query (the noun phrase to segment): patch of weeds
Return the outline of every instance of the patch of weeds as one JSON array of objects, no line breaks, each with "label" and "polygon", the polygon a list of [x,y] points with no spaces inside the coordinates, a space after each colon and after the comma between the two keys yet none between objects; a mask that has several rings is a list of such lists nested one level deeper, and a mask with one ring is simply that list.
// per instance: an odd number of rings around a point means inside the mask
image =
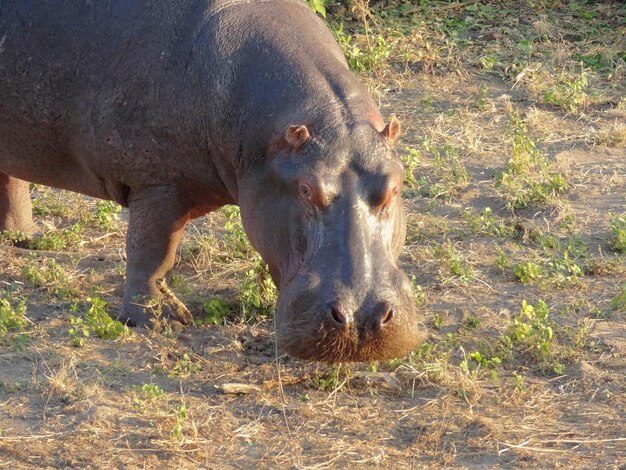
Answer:
[{"label": "patch of weeds", "polygon": [[510,379],[510,382],[514,389],[519,392],[522,392],[526,390],[526,379],[524,375],[516,372],[512,372]]},{"label": "patch of weeds", "polygon": [[14,299],[11,293],[4,291],[0,291],[0,339],[3,339],[8,332],[18,331],[24,328],[28,325],[28,321],[26,317],[26,306],[24,298],[20,300]]},{"label": "patch of weeds", "polygon": [[480,111],[484,111],[487,107],[488,99],[488,89],[487,85],[483,82],[482,82],[479,90],[479,94],[476,100],[475,104],[475,108]]},{"label": "patch of weeds", "polygon": [[589,326],[590,322],[588,318],[583,318],[575,334],[574,343],[577,348],[584,348],[589,332]]},{"label": "patch of weeds", "polygon": [[511,261],[506,254],[500,247],[496,247],[498,254],[496,258],[494,263],[496,267],[497,267],[504,272],[511,269],[513,265]]},{"label": "patch of weeds", "polygon": [[328,2],[328,0],[307,0],[308,5],[317,13],[323,17],[325,18],[326,16],[326,9],[325,7]]},{"label": "patch of weeds", "polygon": [[143,411],[147,408],[148,403],[153,402],[157,398],[164,395],[164,391],[158,386],[154,384],[143,384],[143,385],[134,387],[136,391],[140,393],[142,398],[136,397],[132,403]]},{"label": "patch of weeds", "polygon": [[558,200],[558,196],[566,190],[568,186],[562,174],[552,171],[550,162],[536,147],[535,142],[527,136],[528,131],[525,123],[517,113],[511,113],[509,132],[512,138],[512,155],[503,172],[496,179],[495,186],[500,190],[507,201],[507,205],[511,211],[535,205],[556,204]]},{"label": "patch of weeds", "polygon": [[449,363],[449,359],[452,349],[457,346],[452,344],[452,342],[447,339],[436,343],[425,342],[420,345],[416,350],[408,355],[406,359],[397,359],[389,362],[390,367],[394,370],[404,365],[407,360],[418,370],[427,374],[427,380],[434,382],[445,376]]},{"label": "patch of weeds", "polygon": [[513,267],[513,274],[515,275],[516,279],[523,283],[530,283],[539,280],[544,274],[542,266],[530,261],[524,263],[518,264]]},{"label": "patch of weeds", "polygon": [[584,271],[584,260],[587,256],[587,249],[579,235],[574,235],[569,237],[565,246],[559,247],[558,251],[553,257],[551,264],[555,271],[562,276],[562,280],[567,280],[567,278],[577,278],[583,275]]},{"label": "patch of weeds", "polygon": [[622,313],[626,313],[626,284],[624,284],[621,289],[621,290],[611,301],[611,306],[614,311]]},{"label": "patch of weeds", "polygon": [[420,182],[423,191],[431,198],[449,198],[457,194],[459,190],[466,186],[469,179],[467,171],[459,156],[457,151],[451,144],[447,143],[440,147],[434,144],[429,138],[425,138],[422,144],[424,151],[432,155],[433,159],[433,181],[424,180]]},{"label": "patch of weeds", "polygon": [[497,64],[498,66],[499,61],[498,57],[494,54],[488,54],[481,57],[480,56],[479,62],[478,62],[481,67],[482,68],[486,70],[491,70],[496,67]]},{"label": "patch of weeds", "polygon": [[136,389],[142,392],[144,396],[150,400],[154,400],[156,398],[164,395],[164,391],[156,384],[144,384]]},{"label": "patch of weeds", "polygon": [[444,320],[442,315],[438,313],[433,316],[431,323],[434,329],[439,330],[443,327],[444,323]]},{"label": "patch of weeds", "polygon": [[322,373],[315,374],[311,380],[312,385],[317,389],[323,391],[332,391],[340,389],[343,385],[346,382],[340,378],[340,367],[334,367],[331,371]]},{"label": "patch of weeds", "polygon": [[343,22],[334,32],[335,37],[342,49],[351,70],[358,72],[365,72],[371,70],[379,69],[385,62],[391,51],[391,47],[381,35],[372,36],[366,35],[366,40],[365,49],[361,49],[352,36],[345,33],[343,27]]},{"label": "patch of weeds", "polygon": [[224,247],[233,258],[246,260],[258,256],[249,242],[244,230],[240,215],[240,207],[229,205],[221,209],[227,218],[225,225],[226,233],[224,237]]},{"label": "patch of weeds", "polygon": [[449,282],[451,276],[462,282],[468,282],[473,277],[473,271],[472,267],[464,262],[455,246],[447,241],[436,247],[435,248],[435,253],[437,257],[441,259],[443,265],[449,272],[445,273],[440,269],[440,277],[443,283]]},{"label": "patch of weeds", "polygon": [[[68,330],[72,345],[76,347],[81,347],[85,346],[87,339],[93,334],[102,339],[116,339],[123,335],[129,335],[130,331],[128,327],[120,322],[111,318],[107,311],[107,303],[101,297],[94,295],[86,299],[88,306],[83,318],[70,315],[71,328]],[[75,313],[78,309],[78,304],[73,304],[72,309]]]},{"label": "patch of weeds", "polygon": [[67,206],[61,202],[60,193],[52,193],[48,188],[37,186],[44,191],[32,198],[32,210],[34,215],[41,216],[53,216],[65,218],[69,215],[69,210]]},{"label": "patch of weeds", "polygon": [[27,282],[31,287],[42,288],[54,295],[61,300],[77,297],[79,294],[78,290],[73,286],[74,282],[73,276],[65,271],[53,258],[45,258],[39,266],[29,265],[22,266],[21,273],[26,278]]},{"label": "patch of weeds", "polygon": [[420,98],[419,102],[423,109],[427,110],[433,106],[434,100],[432,96],[432,95],[427,92],[425,92]]},{"label": "patch of weeds", "polygon": [[477,317],[473,315],[469,315],[463,319],[462,323],[462,327],[468,330],[473,330],[477,329],[480,325],[481,324],[481,320]]},{"label": "patch of weeds", "polygon": [[463,213],[463,217],[470,227],[473,234],[478,235],[484,235],[502,238],[507,238],[512,237],[515,231],[514,227],[506,224],[502,218],[498,220],[489,207],[486,207],[481,214],[478,214],[470,208],[466,209]]},{"label": "patch of weeds", "polygon": [[489,371],[492,379],[496,381],[498,376],[497,374],[496,367],[502,363],[501,359],[496,356],[490,358],[482,356],[480,352],[477,351],[467,355],[467,356],[459,365],[460,369],[467,375],[471,377],[477,378],[481,370],[484,369]]},{"label": "patch of weeds", "polygon": [[192,361],[191,357],[186,353],[184,353],[167,375],[170,377],[175,377],[182,378],[187,377],[202,369],[201,368],[201,365]]},{"label": "patch of weeds", "polygon": [[406,147],[407,153],[401,156],[401,158],[405,168],[405,178],[404,182],[406,187],[405,191],[410,191],[415,189],[418,185],[418,181],[415,176],[415,171],[417,170],[420,163],[421,157],[420,151],[418,149],[410,147]]},{"label": "patch of weeds", "polygon": [[247,318],[255,318],[270,315],[274,308],[278,295],[277,291],[271,278],[267,265],[258,257],[255,267],[246,271],[240,286],[238,295],[241,305],[243,315]]},{"label": "patch of weeds", "polygon": [[[18,334],[13,338],[12,343],[12,349],[17,352],[25,350],[29,344],[31,339],[30,335],[26,334]],[[0,328],[0,332],[1,334],[1,330]]]},{"label": "patch of weeds", "polygon": [[27,390],[28,386],[29,385],[25,382],[21,381],[17,381],[13,382],[8,382],[0,384],[1,386],[2,384],[7,393],[13,394],[15,393],[19,393],[24,391]]},{"label": "patch of weeds", "polygon": [[568,112],[575,113],[581,111],[585,106],[587,95],[586,91],[588,84],[586,73],[583,71],[573,79],[566,77],[562,78],[557,84],[545,91],[543,98],[546,103],[560,108]]},{"label": "patch of weeds", "polygon": [[549,308],[546,303],[541,300],[534,306],[523,300],[520,312],[514,319],[503,338],[503,343],[511,350],[516,350],[523,354],[528,354],[535,360],[543,365],[549,364],[555,372],[559,373],[563,366],[557,362],[549,363],[554,337],[554,322],[549,318]]},{"label": "patch of weeds", "polygon": [[175,419],[175,425],[172,431],[172,439],[182,439],[184,426],[186,422],[187,418],[188,410],[187,406],[183,403],[179,404],[174,411]]},{"label": "patch of weeds", "polygon": [[626,253],[626,213],[619,215],[613,214],[609,214],[611,231],[613,236],[610,241],[611,247],[617,251],[622,253]]},{"label": "patch of weeds", "polygon": [[203,324],[222,325],[225,319],[231,316],[232,312],[228,304],[222,299],[215,298],[203,304],[203,318],[194,320],[196,326]]},{"label": "patch of weeds", "polygon": [[413,290],[414,299],[417,306],[420,306],[424,304],[426,300],[426,294],[423,289],[421,285],[418,284],[415,276],[411,274],[410,278]]},{"label": "patch of weeds", "polygon": [[104,200],[97,203],[94,214],[91,216],[90,221],[91,222],[98,227],[106,231],[112,231],[115,227],[115,222],[119,217],[119,213],[121,210],[121,206],[113,201]]},{"label": "patch of weeds", "polygon": [[22,245],[30,239],[24,232],[17,230],[6,230],[1,232],[0,233],[0,242],[12,245]]},{"label": "patch of weeds", "polygon": [[34,238],[29,241],[28,246],[30,249],[37,250],[42,250],[59,251],[64,249],[68,246],[77,243],[81,238],[83,230],[82,226],[77,223],[71,226],[71,227],[60,230],[55,230]]}]

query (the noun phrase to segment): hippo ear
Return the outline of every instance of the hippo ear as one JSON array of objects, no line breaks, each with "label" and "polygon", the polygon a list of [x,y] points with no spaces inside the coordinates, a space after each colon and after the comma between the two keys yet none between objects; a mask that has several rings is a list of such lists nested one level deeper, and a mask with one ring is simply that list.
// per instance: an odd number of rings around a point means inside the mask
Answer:
[{"label": "hippo ear", "polygon": [[285,136],[287,143],[291,146],[293,150],[297,150],[303,145],[310,139],[310,135],[309,131],[307,127],[303,125],[291,125],[287,130]]},{"label": "hippo ear", "polygon": [[386,126],[380,133],[390,144],[394,144],[400,134],[400,124],[394,115]]}]

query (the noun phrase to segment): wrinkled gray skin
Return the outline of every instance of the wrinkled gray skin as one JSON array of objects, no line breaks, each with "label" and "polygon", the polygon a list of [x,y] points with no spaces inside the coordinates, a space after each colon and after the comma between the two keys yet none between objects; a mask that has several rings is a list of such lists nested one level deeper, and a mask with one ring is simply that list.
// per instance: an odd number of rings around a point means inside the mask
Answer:
[{"label": "wrinkled gray skin", "polygon": [[46,1],[4,0],[0,3],[0,230],[17,229],[32,233],[34,228],[26,180],[115,201],[130,209],[127,242],[127,278],[121,318],[136,326],[150,322],[144,303],[161,295],[154,283],[173,267],[177,244],[187,221],[227,204],[239,204],[247,235],[267,263],[281,293],[277,309],[277,335],[280,347],[299,358],[329,361],[365,361],[402,356],[422,340],[409,281],[395,264],[405,237],[404,213],[398,192],[403,178],[402,165],[390,149],[400,130],[396,120],[385,126],[365,88],[349,72],[342,54],[325,25],[305,5],[295,0]]}]

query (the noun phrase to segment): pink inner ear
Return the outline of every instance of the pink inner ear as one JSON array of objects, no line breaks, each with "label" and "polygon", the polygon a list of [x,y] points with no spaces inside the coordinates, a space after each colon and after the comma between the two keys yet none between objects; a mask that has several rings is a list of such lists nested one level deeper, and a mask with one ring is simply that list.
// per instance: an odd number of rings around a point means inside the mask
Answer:
[{"label": "pink inner ear", "polygon": [[400,134],[400,124],[398,120],[394,116],[383,130],[381,133],[383,136],[385,138],[392,144],[397,140]]},{"label": "pink inner ear", "polygon": [[310,139],[310,135],[309,131],[307,127],[303,125],[291,125],[287,130],[285,137],[288,144],[295,150],[300,147]]}]

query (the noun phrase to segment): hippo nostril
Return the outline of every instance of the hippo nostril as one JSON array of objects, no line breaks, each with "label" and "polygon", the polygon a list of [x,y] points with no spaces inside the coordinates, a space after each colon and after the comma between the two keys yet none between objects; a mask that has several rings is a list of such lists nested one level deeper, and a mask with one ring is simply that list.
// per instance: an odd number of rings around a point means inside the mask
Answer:
[{"label": "hippo nostril", "polygon": [[344,325],[346,322],[346,318],[340,311],[337,307],[338,306],[332,306],[331,309],[331,316],[334,321],[339,325]]},{"label": "hippo nostril", "polygon": [[381,317],[381,325],[387,324],[388,323],[392,320],[394,316],[394,312],[393,308],[388,308],[386,312]]},{"label": "hippo nostril", "polygon": [[329,317],[333,324],[337,327],[345,328],[349,327],[353,320],[351,312],[346,310],[336,303],[334,303],[329,306]]}]

